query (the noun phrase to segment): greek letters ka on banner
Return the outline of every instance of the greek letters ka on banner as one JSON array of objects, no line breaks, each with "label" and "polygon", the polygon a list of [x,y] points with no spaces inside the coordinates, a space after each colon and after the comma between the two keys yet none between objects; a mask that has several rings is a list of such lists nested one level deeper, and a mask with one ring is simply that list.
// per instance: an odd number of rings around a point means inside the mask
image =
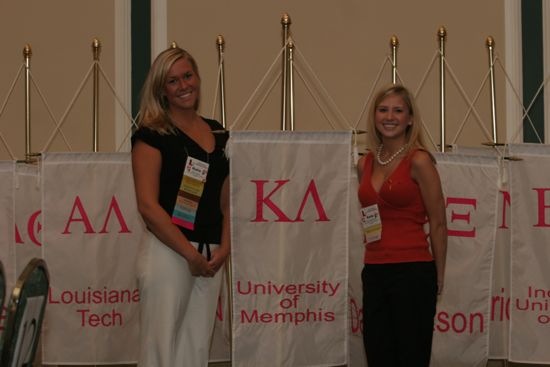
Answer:
[{"label": "greek letters ka on banner", "polygon": [[232,132],[229,143],[231,147],[232,255],[233,275],[233,366],[329,366],[346,364],[348,343],[348,283],[347,274],[349,227],[348,216],[340,213],[349,213],[349,195],[351,164],[351,133],[297,132]]}]

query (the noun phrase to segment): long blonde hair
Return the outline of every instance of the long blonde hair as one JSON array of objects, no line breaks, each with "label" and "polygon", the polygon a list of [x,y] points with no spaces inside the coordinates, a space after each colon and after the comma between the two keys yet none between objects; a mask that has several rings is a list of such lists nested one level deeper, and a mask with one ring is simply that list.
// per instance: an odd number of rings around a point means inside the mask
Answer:
[{"label": "long blonde hair", "polygon": [[[189,61],[194,72],[200,80],[198,66],[194,58],[186,51],[178,47],[171,47],[158,55],[152,64],[142,89],[141,94],[140,107],[139,111],[138,126],[143,126],[151,129],[163,134],[168,134],[174,132],[174,126],[169,117],[167,110],[168,107],[166,99],[163,93],[168,73],[170,69],[176,61],[183,58]],[[198,111],[199,102],[200,98],[198,98],[194,108]]]},{"label": "long blonde hair", "polygon": [[382,138],[375,125],[375,118],[376,110],[382,101],[387,97],[391,95],[396,95],[401,97],[408,108],[411,117],[412,125],[408,126],[406,132],[406,142],[408,145],[407,151],[414,148],[419,148],[427,150],[423,137],[421,124],[420,113],[416,105],[413,95],[407,88],[402,85],[396,84],[391,84],[379,90],[375,96],[370,106],[367,124],[368,142],[371,150],[376,151],[382,142]]}]

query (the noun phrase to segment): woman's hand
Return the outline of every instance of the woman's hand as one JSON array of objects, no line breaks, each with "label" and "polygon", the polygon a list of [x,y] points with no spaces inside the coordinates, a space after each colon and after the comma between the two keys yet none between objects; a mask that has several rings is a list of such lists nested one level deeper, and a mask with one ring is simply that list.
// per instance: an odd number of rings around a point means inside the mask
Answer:
[{"label": "woman's hand", "polygon": [[208,263],[208,264],[212,270],[213,269],[214,273],[217,273],[222,266],[224,265],[228,255],[229,255],[229,252],[222,248],[217,248],[213,250],[212,251],[212,255],[211,259]]},{"label": "woman's hand", "polygon": [[443,291],[444,285],[443,281],[441,280],[440,282],[438,279],[437,284],[437,295],[441,295]]},{"label": "woman's hand", "polygon": [[192,276],[197,276],[212,277],[216,274],[212,267],[202,255],[196,250],[195,253],[187,258],[187,259]]}]

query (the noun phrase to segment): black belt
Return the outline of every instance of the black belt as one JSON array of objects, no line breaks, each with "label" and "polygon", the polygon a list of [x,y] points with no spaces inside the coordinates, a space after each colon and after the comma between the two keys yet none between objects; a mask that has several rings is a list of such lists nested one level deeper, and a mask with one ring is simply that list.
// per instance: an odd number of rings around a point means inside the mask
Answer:
[{"label": "black belt", "polygon": [[197,249],[199,253],[203,254],[204,247],[205,249],[206,247],[206,258],[209,262],[211,259],[211,255],[210,244],[206,243],[198,243],[198,247]]}]

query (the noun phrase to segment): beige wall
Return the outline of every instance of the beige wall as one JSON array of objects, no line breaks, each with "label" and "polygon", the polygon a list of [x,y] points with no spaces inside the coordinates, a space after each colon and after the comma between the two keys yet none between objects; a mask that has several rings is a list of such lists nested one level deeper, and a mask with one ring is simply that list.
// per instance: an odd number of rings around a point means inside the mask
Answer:
[{"label": "beige wall", "polygon": [[[297,48],[296,64],[309,64],[349,123],[355,126],[364,104],[379,72],[380,67],[390,52],[389,42],[392,34],[399,38],[398,61],[399,72],[406,86],[416,90],[438,48],[437,31],[442,24],[447,30],[447,61],[462,85],[458,87],[447,73],[447,143],[452,142],[469,107],[458,91],[462,87],[470,99],[475,96],[488,70],[488,56],[485,41],[490,34],[496,41],[496,52],[504,59],[504,2],[497,0],[480,2],[475,0],[455,1],[432,0],[419,2],[400,0],[390,2],[374,1],[324,1],[314,0],[288,1],[259,1],[253,0],[227,1],[205,0],[198,2],[187,2],[168,0],[167,42],[174,41],[194,54],[200,64],[203,81],[203,113],[210,116],[216,80],[216,36],[221,33],[226,39],[226,71],[228,122],[232,124],[280,51],[282,40],[281,14],[286,11],[292,19],[291,31]],[[319,109],[298,75],[296,75],[296,129],[301,130],[327,130],[332,128]],[[437,62],[432,67],[418,101],[430,134],[439,142],[439,72]],[[281,87],[277,84],[248,129],[280,129],[280,99]],[[459,144],[476,146],[487,140],[471,114],[459,139]],[[504,73],[497,73],[499,134],[505,141]],[[489,87],[486,83],[476,105],[487,131],[491,131]],[[382,84],[392,80],[388,65],[382,73]],[[364,118],[358,128],[365,129]],[[346,128],[346,123],[342,122],[338,128]],[[236,128],[244,128],[244,120]]]},{"label": "beige wall", "polygon": [[[488,61],[485,39],[489,34],[496,39],[496,52],[504,64],[504,2],[496,0],[482,2],[467,0],[458,2],[430,0],[419,2],[397,0],[392,2],[307,0],[293,1],[230,1],[210,0],[196,1],[166,0],[167,19],[156,20],[167,32],[166,45],[173,40],[194,54],[200,64],[203,81],[202,113],[210,117],[215,93],[217,53],[215,42],[218,33],[226,39],[226,84],[228,124],[233,123],[281,50],[281,14],[286,11],[292,18],[291,30],[296,46],[296,65],[303,71],[310,65],[314,73],[295,74],[296,129],[301,130],[331,130],[331,126],[301,79],[302,74],[316,94],[333,100],[337,107],[328,110],[338,129],[356,126],[364,105],[390,49],[389,41],[392,34],[399,38],[398,60],[399,72],[405,84],[416,90],[438,48],[437,31],[443,24],[449,33],[446,46],[448,62],[469,98],[473,98],[487,73]],[[32,73],[57,120],[64,113],[92,62],[91,43],[95,36],[102,41],[101,64],[111,82],[115,79],[115,25],[114,2],[110,0],[87,2],[67,0],[42,1],[25,0],[18,2],[3,2],[0,6],[0,34],[9,35],[3,38],[2,67],[0,71],[0,101],[4,101],[11,83],[23,61],[22,48],[28,42],[33,48]],[[73,151],[91,151],[92,85],[90,79],[62,127]],[[4,112],[0,117],[0,132],[8,142],[16,158],[24,157],[24,120],[23,81],[19,80]],[[439,142],[438,62],[431,68],[418,100],[427,127],[434,140]],[[116,103],[106,83],[101,80],[100,121],[100,151],[116,150],[114,107]],[[447,143],[453,142],[468,108],[449,72],[447,78]],[[32,94],[32,151],[41,151],[53,130],[53,123],[36,90]],[[248,129],[280,129],[280,84],[276,83]],[[504,74],[497,70],[497,88],[499,140],[506,140]],[[486,140],[472,113],[457,143],[475,146]],[[491,128],[488,88],[486,83],[476,105],[487,131]],[[236,128],[242,130],[258,104],[256,99],[242,116]],[[59,134],[49,151],[68,150]],[[382,73],[381,83],[390,82],[390,70],[387,64]],[[4,146],[0,144],[0,159],[11,158]],[[328,98],[313,81],[317,77],[328,93]],[[282,64],[277,62],[271,80]],[[357,128],[365,129],[364,117]],[[342,112],[344,121],[338,118],[337,109]],[[260,90],[261,94],[267,91],[266,82]]]},{"label": "beige wall", "polygon": [[[47,103],[56,119],[60,119],[70,103],[93,62],[92,40],[96,37],[102,42],[101,65],[109,79],[114,77],[114,8],[112,0],[77,1],[67,0],[41,1],[34,0],[2,1],[0,5],[0,33],[2,37],[2,46],[0,76],[0,101],[4,102],[14,79],[23,62],[23,47],[29,43],[32,49],[31,68],[32,77],[46,100],[44,105],[37,88],[33,86],[31,97],[31,147],[34,152],[41,151],[55,128],[47,108]],[[92,147],[92,80],[90,79],[82,91],[62,128],[73,151],[90,151]],[[17,159],[23,159],[25,154],[24,82],[22,74],[0,118],[0,131]],[[101,77],[100,88],[100,151],[114,151],[114,100],[108,87]],[[59,135],[54,141],[50,151],[65,151],[69,150]],[[7,150],[0,142],[0,159],[12,159]]]}]

